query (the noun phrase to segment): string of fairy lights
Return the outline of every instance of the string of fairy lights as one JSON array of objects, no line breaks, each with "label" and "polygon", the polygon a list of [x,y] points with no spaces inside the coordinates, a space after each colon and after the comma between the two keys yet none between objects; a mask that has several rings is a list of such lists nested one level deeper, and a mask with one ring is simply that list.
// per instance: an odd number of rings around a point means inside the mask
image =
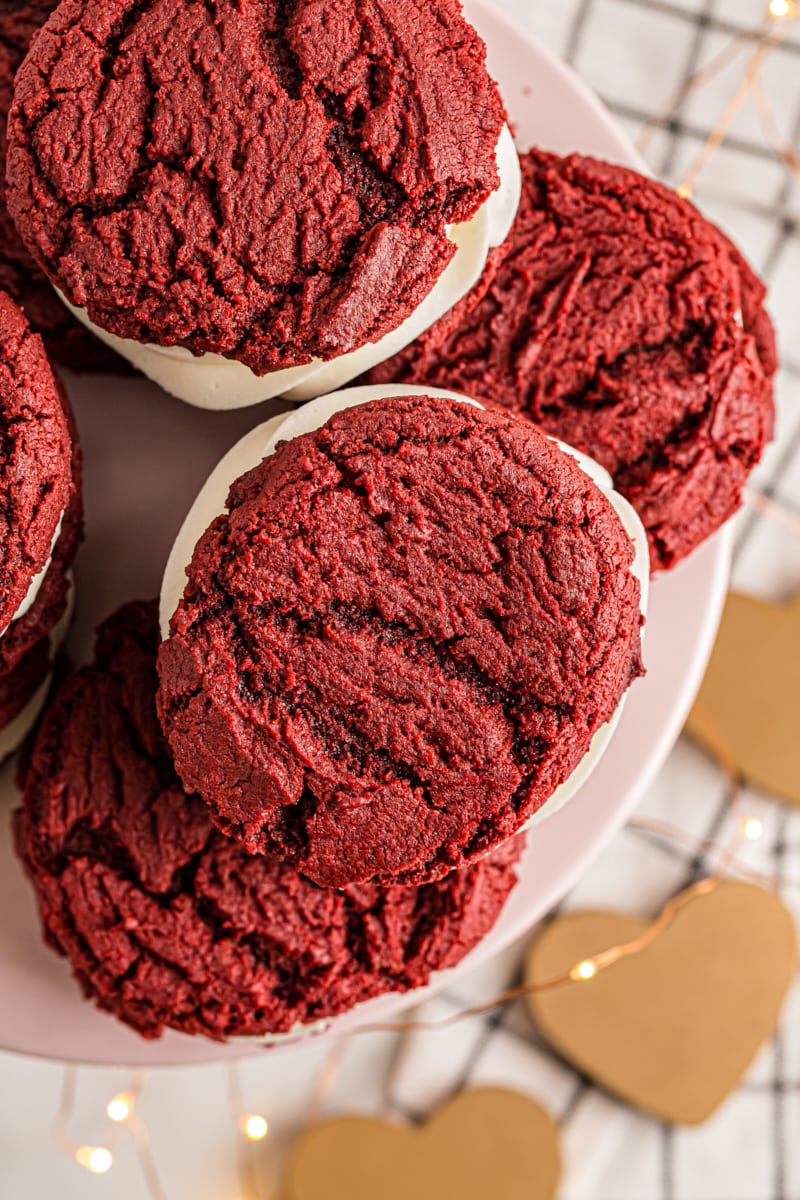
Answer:
[{"label": "string of fairy lights", "polygon": [[[106,1103],[105,1114],[112,1126],[110,1135],[104,1143],[91,1145],[75,1142],[68,1133],[75,1112],[78,1075],[78,1068],[71,1064],[64,1067],[60,1100],[53,1126],[53,1140],[56,1148],[94,1176],[106,1174],[113,1166],[115,1154],[127,1132],[132,1138],[151,1200],[167,1200],[150,1144],[148,1132],[138,1106],[149,1078],[149,1071],[135,1072],[127,1088],[114,1094]],[[238,1162],[242,1200],[258,1197],[258,1190],[252,1158],[246,1152],[248,1148],[262,1142],[269,1132],[268,1120],[260,1113],[245,1107],[239,1068],[235,1062],[227,1067],[229,1104],[234,1121],[241,1135],[240,1145],[246,1153],[240,1154]]]},{"label": "string of fairy lights", "polygon": [[[771,0],[758,28],[739,34],[689,80],[667,109],[647,124],[638,143],[642,150],[654,130],[667,124],[688,95],[718,75],[746,46],[751,50],[740,82],[676,190],[684,198],[694,195],[698,178],[727,135],[735,116],[747,98],[751,98],[771,147],[788,170],[800,178],[800,156],[783,138],[763,85],[762,70],[768,57],[800,17],[799,0]],[[561,975],[533,984],[518,985],[483,1003],[439,1021],[396,1021],[361,1027],[357,1033],[432,1031],[484,1014],[531,992],[548,990],[566,983],[587,984],[620,959],[640,952],[663,932],[689,898],[717,887],[726,871],[772,886],[800,887],[800,880],[775,880],[742,861],[732,848],[710,840],[697,840],[675,825],[646,818],[632,818],[629,827],[687,845],[702,856],[720,855],[715,872],[669,901],[646,931],[638,938],[579,961]],[[113,1168],[115,1153],[126,1134],[132,1138],[150,1200],[167,1200],[139,1106],[148,1080],[148,1072],[135,1072],[127,1088],[109,1098],[104,1111],[112,1129],[103,1143],[91,1145],[74,1142],[68,1131],[75,1113],[78,1067],[65,1065],[60,1100],[53,1128],[53,1141],[59,1150],[92,1175],[104,1175]],[[245,1104],[240,1073],[235,1062],[227,1066],[229,1108],[238,1133],[237,1158],[240,1191],[243,1200],[258,1200],[259,1190],[252,1151],[269,1136],[269,1122],[263,1114]],[[316,1121],[342,1058],[345,1040],[341,1038],[324,1064],[307,1106],[306,1122]],[[744,499],[752,508],[800,534],[800,517],[761,492],[749,488]],[[740,802],[740,782],[725,746],[711,748],[726,778],[731,810]],[[765,834],[762,821],[748,814],[739,821],[735,833],[737,844],[758,842]]]}]

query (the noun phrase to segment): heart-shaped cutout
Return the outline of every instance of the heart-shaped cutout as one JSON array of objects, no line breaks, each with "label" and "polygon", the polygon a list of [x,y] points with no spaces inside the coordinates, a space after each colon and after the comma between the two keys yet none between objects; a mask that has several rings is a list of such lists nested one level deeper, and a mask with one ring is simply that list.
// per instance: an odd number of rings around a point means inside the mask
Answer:
[{"label": "heart-shaped cutout", "polygon": [[[690,890],[679,898],[670,921],[645,948],[615,962],[586,981],[571,982],[528,996],[529,1012],[543,1036],[565,1059],[610,1092],[634,1106],[670,1123],[695,1124],[704,1121],[736,1086],[758,1050],[777,1025],[782,1003],[796,966],[796,940],[793,920],[777,895],[748,883],[725,881],[712,888]],[[534,984],[566,972],[603,951],[638,939],[650,928],[651,922],[612,912],[588,911],[557,917],[538,934],[528,954],[525,983]]]},{"label": "heart-shaped cutout", "polygon": [[286,1174],[284,1200],[486,1200],[496,1196],[506,1200],[553,1200],[561,1168],[556,1126],[548,1113],[532,1100],[508,1089],[482,1089],[461,1093],[436,1112],[422,1127],[402,1125],[379,1119],[357,1116],[334,1118],[308,1129],[293,1149]]},{"label": "heart-shaped cutout", "polygon": [[728,752],[743,776],[756,785],[796,805],[800,805],[800,607],[800,594],[785,605],[731,593],[727,600],[714,650],[703,682],[687,722],[686,731],[715,753],[720,746]]}]

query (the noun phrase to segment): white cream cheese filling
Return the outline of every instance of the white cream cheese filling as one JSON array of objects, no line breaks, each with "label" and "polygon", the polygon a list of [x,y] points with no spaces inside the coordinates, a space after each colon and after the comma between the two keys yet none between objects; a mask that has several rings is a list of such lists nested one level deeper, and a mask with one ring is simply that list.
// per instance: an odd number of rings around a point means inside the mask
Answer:
[{"label": "white cream cheese filling", "polygon": [[326,362],[315,360],[305,365],[273,371],[260,378],[243,363],[214,354],[195,355],[181,346],[164,347],[121,338],[92,323],[85,308],[74,306],[56,289],[61,299],[83,325],[163,389],[195,407],[217,410],[246,407],[280,395],[294,401],[304,401],[331,391],[405,348],[468,293],[483,273],[489,249],[505,242],[518,207],[521,193],[521,176],[519,160],[509,129],[504,126],[496,147],[500,185],[470,220],[451,227],[447,233],[458,249],[431,291],[408,318],[378,341]]},{"label": "white cream cheese filling", "polygon": [[[18,748],[33,727],[46,701],[53,674],[49,673],[22,710],[5,726],[0,731],[0,762],[11,756]],[[74,609],[74,582],[70,573],[70,583],[65,613],[50,633],[51,660],[65,638],[71,621]]]},{"label": "white cream cheese filling", "polygon": [[51,542],[50,553],[44,565],[38,573],[32,578],[25,596],[8,624],[0,633],[0,638],[4,636],[12,624],[26,614],[35,602],[45,577],[52,563],[52,559],[55,548],[61,533],[64,515],[64,510],[60,516]]}]

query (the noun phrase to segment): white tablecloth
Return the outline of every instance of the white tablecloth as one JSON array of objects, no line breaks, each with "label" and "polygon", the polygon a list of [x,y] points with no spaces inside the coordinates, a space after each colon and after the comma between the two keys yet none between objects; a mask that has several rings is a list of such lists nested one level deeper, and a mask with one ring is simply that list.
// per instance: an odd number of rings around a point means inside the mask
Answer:
[{"label": "white tablecloth", "polygon": [[[705,1126],[694,1130],[671,1129],[623,1108],[590,1086],[539,1044],[520,1005],[440,1034],[407,1038],[400,1048],[392,1035],[372,1035],[351,1041],[329,1100],[329,1109],[420,1115],[459,1084],[506,1084],[540,1099],[560,1121],[565,1163],[561,1200],[800,1200],[800,988],[793,988],[779,1034],[762,1052],[743,1085]],[[753,0],[497,0],[517,19],[576,67],[633,136],[651,114],[663,110],[684,80],[741,29],[755,27],[767,6]],[[768,281],[785,362],[778,383],[780,430],[753,482],[800,513],[800,192],[767,144],[755,110],[747,104],[733,122],[731,137],[703,175],[695,196],[703,209],[735,237]],[[50,1146],[48,1134],[62,1076],[59,1066],[0,1055],[0,1196],[9,1200],[82,1199],[138,1200],[147,1194],[132,1147],[123,1145],[108,1176],[93,1178]],[[226,1200],[239,1195],[235,1172],[236,1131],[228,1110],[224,1067],[156,1071],[141,1103],[169,1200]],[[628,829],[620,834],[566,902],[568,906],[600,905],[644,914],[657,911],[668,896],[705,868],[677,848]],[[295,1130],[317,1068],[331,1051],[327,1043],[248,1062],[241,1070],[246,1102],[269,1117],[272,1133],[256,1154],[265,1197],[283,1144]],[[695,834],[725,836],[727,818],[720,774],[695,748],[681,742],[640,808],[642,814],[662,817]],[[734,583],[744,589],[782,599],[800,586],[800,539],[769,520],[746,512],[739,518]],[[674,184],[693,159],[742,75],[742,57],[723,76],[688,98],[668,128],[656,134],[647,153],[652,170]],[[746,852],[763,869],[800,880],[800,815],[750,791],[746,809],[763,821],[766,835]],[[766,87],[785,137],[797,144],[800,131],[800,21],[766,66]],[[105,1102],[128,1078],[120,1072],[81,1071],[73,1135],[84,1143],[106,1138]],[[474,1000],[487,999],[513,979],[520,963],[518,946],[427,1006],[426,1016],[446,1015]],[[800,916],[800,889],[784,893]]]}]

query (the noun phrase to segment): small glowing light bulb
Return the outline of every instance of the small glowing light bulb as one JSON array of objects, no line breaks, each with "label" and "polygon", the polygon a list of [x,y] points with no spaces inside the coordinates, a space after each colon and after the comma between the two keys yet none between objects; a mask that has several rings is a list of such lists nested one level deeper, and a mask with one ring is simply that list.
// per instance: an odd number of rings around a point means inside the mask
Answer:
[{"label": "small glowing light bulb", "polygon": [[254,1114],[247,1114],[241,1118],[240,1127],[247,1138],[251,1141],[259,1141],[264,1139],[268,1132],[268,1123],[262,1115],[253,1113]]},{"label": "small glowing light bulb", "polygon": [[100,1146],[93,1147],[87,1146],[80,1146],[75,1153],[75,1159],[83,1167],[95,1174],[104,1174],[111,1168],[113,1160],[111,1153],[107,1148]]},{"label": "small glowing light bulb", "polygon": [[745,820],[742,825],[742,833],[745,838],[751,841],[756,841],[763,835],[763,824],[758,818],[752,817]]},{"label": "small glowing light bulb", "polygon": [[128,1093],[122,1093],[115,1096],[108,1102],[106,1110],[108,1118],[118,1123],[124,1122],[130,1115],[133,1106],[131,1098]]},{"label": "small glowing light bulb", "polygon": [[770,15],[776,18],[784,18],[793,14],[796,5],[790,0],[771,0],[769,7]]},{"label": "small glowing light bulb", "polygon": [[570,972],[570,979],[577,980],[588,981],[596,975],[597,971],[595,964],[588,960],[584,960],[575,966]]}]

